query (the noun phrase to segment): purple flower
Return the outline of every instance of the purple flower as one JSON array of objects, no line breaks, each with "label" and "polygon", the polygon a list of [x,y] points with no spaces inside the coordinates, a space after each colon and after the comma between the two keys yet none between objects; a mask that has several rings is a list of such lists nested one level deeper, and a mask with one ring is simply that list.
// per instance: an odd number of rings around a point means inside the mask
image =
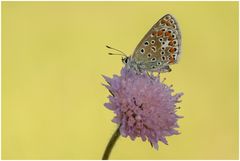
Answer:
[{"label": "purple flower", "polygon": [[125,137],[129,136],[133,141],[136,137],[140,137],[144,141],[148,140],[155,149],[158,149],[158,140],[168,145],[166,138],[166,136],[176,135],[180,133],[174,128],[178,128],[177,120],[183,117],[176,115],[176,103],[180,102],[179,99],[184,93],[178,93],[173,95],[174,90],[169,86],[160,81],[159,77],[154,76],[152,75],[150,76],[146,73],[139,74],[132,70],[125,67],[121,70],[121,76],[114,75],[112,79],[105,76],[103,76],[109,85],[103,85],[110,91],[109,102],[104,104],[107,108],[113,111],[116,115],[112,121],[120,126],[120,131],[121,135]]}]

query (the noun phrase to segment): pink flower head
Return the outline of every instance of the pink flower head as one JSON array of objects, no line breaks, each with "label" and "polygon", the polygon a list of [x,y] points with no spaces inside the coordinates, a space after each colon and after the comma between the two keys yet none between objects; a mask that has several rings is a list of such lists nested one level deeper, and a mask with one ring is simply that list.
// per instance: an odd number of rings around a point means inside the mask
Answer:
[{"label": "pink flower head", "polygon": [[179,99],[184,93],[178,93],[173,95],[174,90],[169,86],[160,81],[159,77],[153,76],[154,75],[149,76],[147,73],[143,73],[139,74],[132,70],[125,67],[121,70],[121,76],[114,75],[112,79],[105,76],[103,76],[109,85],[103,85],[110,91],[109,102],[104,104],[107,108],[113,111],[117,115],[111,120],[120,126],[120,131],[121,135],[125,137],[129,136],[133,141],[136,137],[140,137],[144,141],[148,140],[155,149],[158,149],[158,140],[168,145],[166,138],[166,136],[176,135],[180,133],[174,128],[178,128],[177,120],[183,117],[176,115],[176,103],[180,102]]}]

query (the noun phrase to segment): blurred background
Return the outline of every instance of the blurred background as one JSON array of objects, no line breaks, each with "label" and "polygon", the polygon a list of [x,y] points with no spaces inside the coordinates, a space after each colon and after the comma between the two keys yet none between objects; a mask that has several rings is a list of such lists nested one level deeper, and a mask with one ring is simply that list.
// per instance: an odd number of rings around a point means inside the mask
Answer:
[{"label": "blurred background", "polygon": [[184,92],[178,114],[185,117],[179,121],[181,135],[168,137],[169,145],[160,144],[159,151],[153,150],[148,142],[143,142],[139,139],[132,141],[128,138],[120,137],[109,159],[238,159],[238,2],[2,2],[2,159],[101,159],[102,154],[109,139],[116,128],[115,124],[111,122],[114,114],[102,105],[107,101],[108,91],[100,84],[105,82],[100,74],[111,76],[119,73],[123,65],[120,57],[106,55],[109,51],[104,45],[109,45],[124,51],[131,55],[137,44],[154,23],[167,13],[174,15],[178,22],[182,33],[182,55],[179,64],[172,66],[172,72],[164,74],[160,77],[167,79],[166,84],[172,84],[176,92]]}]

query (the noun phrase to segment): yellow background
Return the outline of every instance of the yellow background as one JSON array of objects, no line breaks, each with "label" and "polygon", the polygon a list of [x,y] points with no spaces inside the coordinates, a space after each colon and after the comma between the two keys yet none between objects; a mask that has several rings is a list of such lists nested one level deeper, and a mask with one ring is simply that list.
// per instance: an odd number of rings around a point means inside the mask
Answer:
[{"label": "yellow background", "polygon": [[140,140],[132,141],[128,138],[120,138],[112,152],[111,159],[238,159],[238,2],[107,2],[2,2],[2,9],[2,159],[101,159],[102,153],[109,139],[116,127],[111,121],[113,113],[102,105],[107,101],[108,91],[101,85],[104,81],[100,74],[109,75],[118,74],[123,65],[118,56],[108,56],[109,49],[104,48],[106,44],[118,48],[131,54],[137,44],[143,36],[157,20],[167,13],[173,14],[179,22],[182,34],[183,48],[180,64],[172,66],[173,71],[164,75],[167,79],[166,84],[173,84],[177,92],[182,91],[186,94],[182,97],[181,109],[178,113],[186,118],[179,120],[181,135],[168,137],[169,145],[165,146],[161,142],[159,151],[152,149],[149,143]]}]

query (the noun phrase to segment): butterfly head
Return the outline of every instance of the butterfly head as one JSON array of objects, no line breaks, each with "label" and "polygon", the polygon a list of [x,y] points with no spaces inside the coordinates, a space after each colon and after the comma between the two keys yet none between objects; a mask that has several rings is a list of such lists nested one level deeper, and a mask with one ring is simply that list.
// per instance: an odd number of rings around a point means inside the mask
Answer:
[{"label": "butterfly head", "polygon": [[141,64],[138,64],[134,59],[133,60],[131,56],[126,56],[122,58],[122,61],[128,69],[133,69],[138,72],[141,72],[142,71],[140,65]]},{"label": "butterfly head", "polygon": [[129,60],[129,57],[127,56],[122,58],[122,62],[125,64],[128,64]]},{"label": "butterfly head", "polygon": [[108,48],[116,51],[120,53],[107,53],[110,55],[117,55],[124,56],[122,57],[122,61],[124,64],[128,64],[130,61],[130,57],[125,54],[125,53],[120,50],[110,47],[111,46],[105,46]]}]

